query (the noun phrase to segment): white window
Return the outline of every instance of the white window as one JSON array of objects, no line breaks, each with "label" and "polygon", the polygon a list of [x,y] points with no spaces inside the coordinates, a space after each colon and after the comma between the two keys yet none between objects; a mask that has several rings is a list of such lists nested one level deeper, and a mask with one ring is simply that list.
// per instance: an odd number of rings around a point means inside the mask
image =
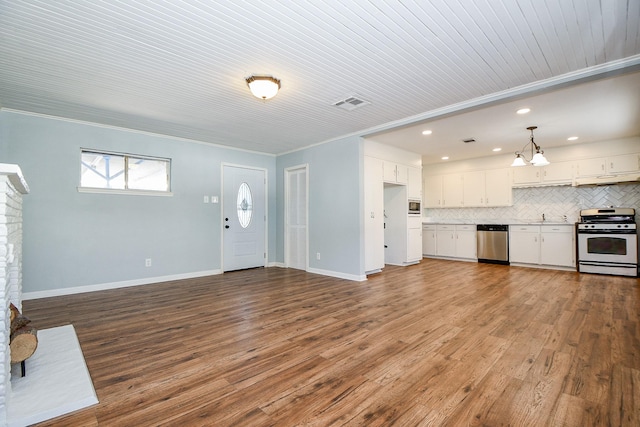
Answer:
[{"label": "white window", "polygon": [[242,182],[239,188],[237,198],[237,213],[240,224],[242,228],[246,228],[250,225],[252,216],[253,207],[251,190],[249,186],[246,182]]},{"label": "white window", "polygon": [[81,154],[81,176],[79,190],[88,191],[95,190],[99,191],[130,192],[149,192],[170,193],[170,159],[158,158],[144,156],[88,150],[82,149]]}]

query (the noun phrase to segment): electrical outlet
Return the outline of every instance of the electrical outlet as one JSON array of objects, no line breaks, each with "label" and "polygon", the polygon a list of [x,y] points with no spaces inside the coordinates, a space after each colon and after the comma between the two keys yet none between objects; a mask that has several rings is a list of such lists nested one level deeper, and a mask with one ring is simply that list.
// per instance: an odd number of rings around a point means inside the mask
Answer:
[{"label": "electrical outlet", "polygon": [[322,259],[321,258],[320,252],[317,252],[316,255],[316,259],[318,260]]},{"label": "electrical outlet", "polygon": [[215,203],[214,204],[219,202],[219,200],[218,196],[211,196],[211,203]]},{"label": "electrical outlet", "polygon": [[151,258],[147,258],[146,260],[145,258],[145,267],[151,267],[152,263],[152,259]]}]

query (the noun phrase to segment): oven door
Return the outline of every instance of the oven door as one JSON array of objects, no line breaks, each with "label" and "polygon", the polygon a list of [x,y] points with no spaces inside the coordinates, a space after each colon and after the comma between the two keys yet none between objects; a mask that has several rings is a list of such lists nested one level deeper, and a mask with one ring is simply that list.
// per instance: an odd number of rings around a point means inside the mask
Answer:
[{"label": "oven door", "polygon": [[600,233],[592,231],[587,233],[583,232],[578,232],[578,261],[624,264],[632,264],[637,265],[638,261],[637,252],[638,247],[636,234],[628,234]]}]

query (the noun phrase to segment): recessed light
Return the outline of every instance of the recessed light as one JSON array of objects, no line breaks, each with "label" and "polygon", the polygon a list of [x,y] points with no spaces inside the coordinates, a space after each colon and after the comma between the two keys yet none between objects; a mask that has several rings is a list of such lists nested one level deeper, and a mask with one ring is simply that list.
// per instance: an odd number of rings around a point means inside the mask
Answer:
[{"label": "recessed light", "polygon": [[424,130],[423,132],[422,130],[422,135],[431,135],[432,133],[432,131],[430,130]]},{"label": "recessed light", "polygon": [[531,111],[530,108],[522,108],[518,110],[515,112],[518,114],[525,114],[530,112]]},{"label": "recessed light", "polygon": [[498,147],[491,150],[494,152],[498,152],[502,150],[502,149]]},{"label": "recessed light", "polygon": [[443,160],[447,160],[450,158],[448,156],[444,156],[440,158]]},{"label": "recessed light", "polygon": [[578,139],[580,137],[576,136],[572,136],[566,139],[569,141],[574,141]]}]

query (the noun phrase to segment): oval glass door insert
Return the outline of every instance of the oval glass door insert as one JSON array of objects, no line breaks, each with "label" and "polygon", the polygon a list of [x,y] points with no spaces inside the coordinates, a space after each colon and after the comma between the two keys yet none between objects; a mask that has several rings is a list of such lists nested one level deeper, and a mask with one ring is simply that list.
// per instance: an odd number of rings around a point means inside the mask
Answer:
[{"label": "oval glass door insert", "polygon": [[251,191],[249,185],[244,181],[240,186],[238,190],[237,203],[237,213],[239,222],[242,228],[247,228],[251,222],[253,205],[252,200],[252,196]]}]

